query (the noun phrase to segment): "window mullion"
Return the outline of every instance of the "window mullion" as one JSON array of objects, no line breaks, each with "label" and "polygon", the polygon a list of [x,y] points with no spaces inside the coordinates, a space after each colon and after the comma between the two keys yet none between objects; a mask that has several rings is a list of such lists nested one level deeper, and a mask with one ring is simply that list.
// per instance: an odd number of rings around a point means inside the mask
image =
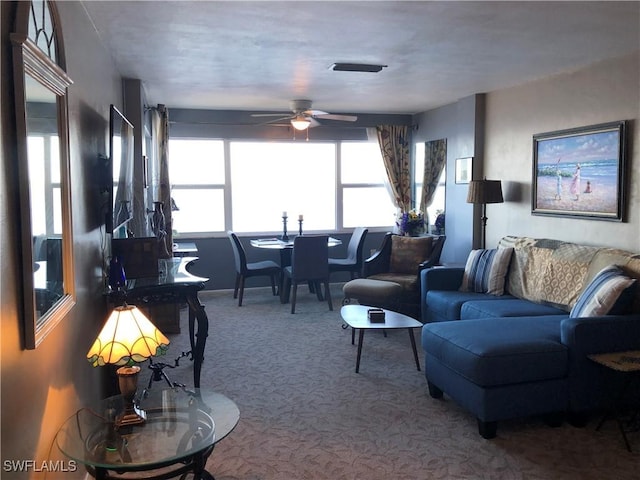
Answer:
[{"label": "window mullion", "polygon": [[233,230],[232,217],[232,212],[233,208],[232,203],[232,193],[231,174],[230,141],[227,139],[223,141],[224,159],[225,176],[224,199],[224,217],[225,231]]},{"label": "window mullion", "polygon": [[335,157],[336,165],[336,227],[338,231],[344,230],[343,219],[344,218],[343,211],[343,203],[344,194],[343,196],[342,173],[341,163],[342,157],[342,142],[338,142],[335,149],[336,155]]}]

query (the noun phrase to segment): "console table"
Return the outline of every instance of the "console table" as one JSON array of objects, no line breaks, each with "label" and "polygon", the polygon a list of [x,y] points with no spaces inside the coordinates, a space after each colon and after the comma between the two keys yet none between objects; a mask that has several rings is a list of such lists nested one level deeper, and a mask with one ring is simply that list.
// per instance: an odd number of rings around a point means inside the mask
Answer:
[{"label": "console table", "polygon": [[191,359],[194,365],[194,386],[199,389],[201,370],[209,324],[208,318],[204,308],[198,297],[198,292],[203,289],[208,278],[195,276],[188,272],[187,267],[198,259],[196,257],[174,257],[158,260],[158,275],[153,277],[137,278],[127,280],[125,290],[111,291],[108,295],[111,302],[117,305],[125,303],[140,306],[146,306],[162,304],[187,304],[189,309],[189,335],[191,350]]}]

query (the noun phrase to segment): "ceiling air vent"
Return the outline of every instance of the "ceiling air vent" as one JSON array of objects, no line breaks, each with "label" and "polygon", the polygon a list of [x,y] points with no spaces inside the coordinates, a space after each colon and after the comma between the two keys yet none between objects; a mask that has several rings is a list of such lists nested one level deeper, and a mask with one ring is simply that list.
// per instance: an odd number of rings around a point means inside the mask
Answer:
[{"label": "ceiling air vent", "polygon": [[387,67],[387,65],[364,64],[350,63],[335,63],[330,66],[330,70],[337,71],[362,72],[371,72],[376,73]]}]

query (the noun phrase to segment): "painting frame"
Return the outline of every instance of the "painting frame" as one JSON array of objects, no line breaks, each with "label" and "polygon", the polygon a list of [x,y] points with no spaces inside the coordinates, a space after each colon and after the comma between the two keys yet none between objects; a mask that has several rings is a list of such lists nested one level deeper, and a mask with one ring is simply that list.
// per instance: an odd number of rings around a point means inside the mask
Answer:
[{"label": "painting frame", "polygon": [[532,215],[554,216],[624,222],[626,205],[627,121],[618,121],[543,133],[533,135],[532,187],[531,192],[531,211]]},{"label": "painting frame", "polygon": [[465,157],[463,158],[457,158],[455,165],[455,184],[469,184],[472,177],[472,167],[473,157]]}]

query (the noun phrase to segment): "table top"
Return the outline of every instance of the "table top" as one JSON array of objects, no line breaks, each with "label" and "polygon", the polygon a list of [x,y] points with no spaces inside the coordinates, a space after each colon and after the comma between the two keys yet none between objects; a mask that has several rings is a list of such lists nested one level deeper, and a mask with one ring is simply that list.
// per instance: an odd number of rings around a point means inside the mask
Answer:
[{"label": "table top", "polygon": [[[259,248],[280,250],[289,248],[293,248],[294,242],[294,237],[291,237],[288,241],[284,241],[280,239],[274,237],[268,238],[254,239],[250,240],[250,244],[254,247]],[[328,242],[329,247],[337,246],[342,244],[342,241],[333,237],[329,237]]]},{"label": "table top", "polygon": [[191,274],[187,269],[190,264],[198,259],[198,257],[172,257],[158,260],[158,275],[156,276],[127,279],[126,284],[126,289],[131,290],[142,287],[184,284],[200,284],[208,281],[209,279]]},{"label": "table top", "polygon": [[123,409],[122,397],[118,395],[104,400],[94,408],[83,408],[65,422],[56,435],[56,443],[61,452],[70,458],[82,464],[109,469],[144,467],[148,468],[180,460],[210,447],[224,438],[234,429],[239,420],[239,410],[234,402],[222,394],[198,389],[168,388],[149,391],[149,395],[140,401],[139,407],[146,412],[146,420],[144,424],[115,429],[111,420]]},{"label": "table top", "polygon": [[415,328],[422,327],[422,323],[406,315],[396,312],[390,310],[382,309],[385,314],[385,321],[380,323],[372,323],[369,319],[367,314],[368,310],[374,307],[363,305],[346,305],[341,308],[341,315],[343,320],[351,327],[357,329],[386,329],[409,328]]},{"label": "table top", "polygon": [[595,354],[589,355],[588,357],[597,363],[617,371],[624,372],[640,372],[640,351],[637,350],[633,351],[629,351]]},{"label": "table top", "polygon": [[185,256],[188,254],[197,254],[198,250],[197,245],[193,242],[174,242],[172,248],[174,256]]}]

